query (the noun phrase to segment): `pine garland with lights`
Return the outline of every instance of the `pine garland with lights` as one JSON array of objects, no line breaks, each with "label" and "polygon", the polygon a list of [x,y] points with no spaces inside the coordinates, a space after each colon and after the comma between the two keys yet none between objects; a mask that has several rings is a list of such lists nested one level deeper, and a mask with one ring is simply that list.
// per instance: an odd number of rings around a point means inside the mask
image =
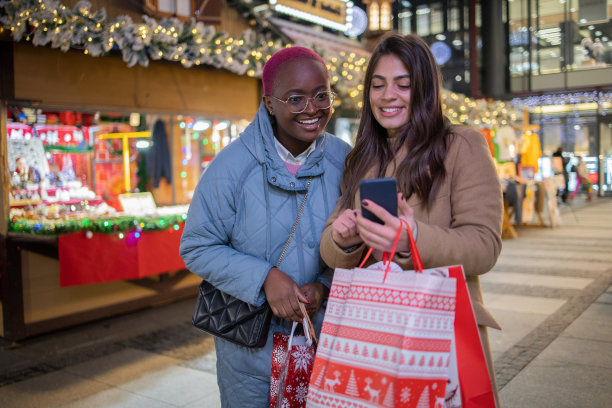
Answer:
[{"label": "pine garland with lights", "polygon": [[[14,41],[28,40],[37,46],[49,45],[65,52],[71,48],[80,49],[86,54],[96,57],[106,55],[113,50],[118,50],[129,67],[136,65],[148,66],[150,60],[166,60],[179,62],[187,68],[197,65],[208,65],[240,75],[260,77],[265,61],[275,52],[291,44],[272,31],[264,29],[264,33],[257,33],[249,28],[235,38],[224,32],[216,32],[214,26],[207,26],[192,19],[188,22],[173,18],[163,18],[159,22],[144,14],[142,22],[135,22],[128,16],[120,16],[112,20],[108,19],[105,9],[92,11],[90,2],[80,1],[72,8],[67,7],[57,0],[14,0],[0,2],[0,26],[11,31]],[[315,49],[328,63],[332,77],[332,84],[342,100],[350,106],[357,106],[361,95],[360,84],[367,60],[350,53],[331,53],[323,49]]]},{"label": "pine garland with lights", "polygon": [[135,22],[128,16],[120,16],[112,20],[108,20],[105,8],[92,12],[90,3],[86,1],[79,1],[74,8],[67,7],[56,0],[14,0],[12,1],[0,1],[0,23],[3,28],[10,30],[14,41],[19,41],[24,38],[37,46],[50,45],[54,48],[59,48],[64,52],[71,48],[80,49],[86,54],[93,56],[102,56],[114,49],[118,49],[129,67],[136,65],[148,66],[149,61],[161,59],[180,62],[185,67],[203,64],[225,69],[240,75],[259,76],[267,57],[284,46],[280,40],[271,40],[269,36],[258,34],[251,30],[244,30],[237,39],[223,32],[216,32],[214,26],[206,26],[192,18],[188,23],[175,18],[164,18],[159,21],[143,14],[143,22]]},{"label": "pine garland with lights", "polygon": [[[249,28],[235,38],[224,32],[217,32],[213,26],[207,26],[192,19],[188,22],[173,18],[162,18],[159,22],[144,14],[141,22],[135,22],[128,16],[120,16],[110,21],[104,8],[93,12],[88,1],[79,1],[74,8],[67,7],[57,0],[0,0],[0,30],[9,29],[15,42],[25,39],[37,46],[50,46],[65,51],[71,48],[80,49],[86,54],[98,57],[118,49],[129,67],[136,65],[148,66],[150,60],[166,60],[180,62],[183,66],[208,65],[240,75],[259,77],[265,62],[273,53],[284,47],[291,45],[278,34],[271,30],[264,14],[254,12],[252,0],[231,0],[231,4],[249,20],[260,26],[257,33]],[[327,63],[331,76],[331,82],[344,109],[358,112],[362,106],[363,79],[368,61],[366,57],[341,51],[337,53],[312,44],[306,44],[320,54]],[[469,125],[492,127],[513,123],[520,116],[514,108],[500,101],[490,103],[484,100],[476,100],[444,90],[445,112],[452,121]]]},{"label": "pine garland with lights", "polygon": [[90,231],[93,233],[119,233],[149,231],[159,231],[171,228],[178,230],[186,218],[186,214],[170,215],[162,217],[142,217],[128,216],[105,219],[84,219],[52,220],[48,219],[40,220],[32,220],[24,218],[12,218],[9,222],[9,231],[28,234],[49,235],[58,235],[72,233],[82,231]]}]

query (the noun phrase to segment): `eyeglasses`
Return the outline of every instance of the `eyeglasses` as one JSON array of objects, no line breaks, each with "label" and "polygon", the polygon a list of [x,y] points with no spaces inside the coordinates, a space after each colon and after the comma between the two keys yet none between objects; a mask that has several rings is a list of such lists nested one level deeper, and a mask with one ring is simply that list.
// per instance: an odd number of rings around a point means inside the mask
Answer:
[{"label": "eyeglasses", "polygon": [[313,106],[318,109],[327,109],[331,107],[336,96],[334,92],[328,91],[317,93],[314,97],[308,97],[304,95],[294,95],[290,96],[285,100],[283,100],[274,96],[270,95],[273,98],[287,105],[291,113],[298,114],[303,112],[307,109],[309,101],[312,101]]}]

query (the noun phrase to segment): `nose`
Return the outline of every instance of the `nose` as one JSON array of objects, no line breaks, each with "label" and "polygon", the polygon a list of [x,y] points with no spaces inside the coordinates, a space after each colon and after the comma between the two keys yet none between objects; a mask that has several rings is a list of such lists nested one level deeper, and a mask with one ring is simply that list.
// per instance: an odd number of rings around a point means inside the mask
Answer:
[{"label": "nose", "polygon": [[316,113],[318,110],[314,103],[314,98],[307,98],[307,102],[303,112],[312,113]]},{"label": "nose", "polygon": [[396,94],[393,88],[393,86],[387,86],[384,88],[383,97],[385,99],[395,99]]}]

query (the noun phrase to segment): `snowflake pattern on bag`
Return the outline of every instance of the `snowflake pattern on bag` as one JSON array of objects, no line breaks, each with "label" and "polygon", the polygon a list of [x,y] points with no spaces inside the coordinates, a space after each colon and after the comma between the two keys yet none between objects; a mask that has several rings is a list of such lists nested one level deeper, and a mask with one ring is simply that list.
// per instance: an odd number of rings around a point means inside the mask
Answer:
[{"label": "snowflake pattern on bag", "polygon": [[296,346],[290,355],[293,357],[295,366],[294,367],[294,372],[302,371],[307,372],[309,364],[312,367],[313,358],[312,351],[310,347],[304,346]]},{"label": "snowflake pattern on bag", "polygon": [[270,407],[275,408],[277,403],[280,378],[282,374],[282,370],[287,358],[289,358],[287,372],[287,376],[283,393],[282,408],[301,408],[305,406],[309,383],[315,356],[315,349],[313,346],[299,345],[292,345],[290,353],[287,353],[287,348],[289,336],[276,333],[273,336],[273,348],[270,389]]}]

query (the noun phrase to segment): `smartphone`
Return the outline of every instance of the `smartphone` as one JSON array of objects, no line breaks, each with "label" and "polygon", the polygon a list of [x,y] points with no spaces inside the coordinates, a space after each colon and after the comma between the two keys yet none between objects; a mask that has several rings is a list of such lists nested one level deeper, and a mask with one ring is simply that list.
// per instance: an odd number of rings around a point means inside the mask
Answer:
[{"label": "smartphone", "polygon": [[[360,182],[360,200],[368,199],[383,207],[391,214],[397,216],[397,193],[396,180],[393,178],[379,178],[377,179],[365,179]],[[372,221],[383,224],[381,220],[362,205],[362,216]]]}]

